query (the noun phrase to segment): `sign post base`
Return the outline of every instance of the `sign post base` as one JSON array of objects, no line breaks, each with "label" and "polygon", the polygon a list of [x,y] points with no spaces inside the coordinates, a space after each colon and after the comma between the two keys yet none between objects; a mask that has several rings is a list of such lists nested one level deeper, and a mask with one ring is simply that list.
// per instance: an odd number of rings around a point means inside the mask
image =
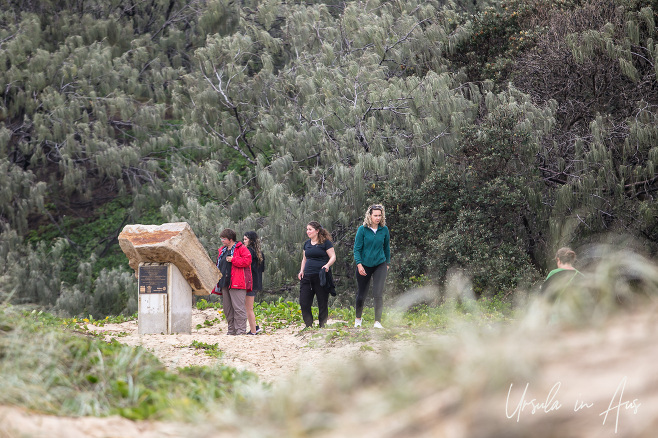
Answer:
[{"label": "sign post base", "polygon": [[138,271],[138,289],[139,293],[138,308],[138,334],[145,334],[162,333],[166,334],[177,333],[191,333],[191,323],[192,289],[177,267],[172,263],[140,263]]}]

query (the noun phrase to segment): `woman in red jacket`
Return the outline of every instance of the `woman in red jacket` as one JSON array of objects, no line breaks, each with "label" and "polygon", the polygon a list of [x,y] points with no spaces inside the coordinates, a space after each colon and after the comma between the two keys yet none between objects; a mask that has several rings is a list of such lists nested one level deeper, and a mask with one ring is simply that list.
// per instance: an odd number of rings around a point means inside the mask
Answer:
[{"label": "woman in red jacket", "polygon": [[244,335],[246,331],[246,324],[247,318],[245,302],[247,292],[252,290],[251,253],[241,242],[236,242],[236,232],[228,228],[219,233],[222,245],[219,249],[217,265],[222,273],[222,277],[218,284],[222,293],[224,313],[228,323],[228,335]]}]

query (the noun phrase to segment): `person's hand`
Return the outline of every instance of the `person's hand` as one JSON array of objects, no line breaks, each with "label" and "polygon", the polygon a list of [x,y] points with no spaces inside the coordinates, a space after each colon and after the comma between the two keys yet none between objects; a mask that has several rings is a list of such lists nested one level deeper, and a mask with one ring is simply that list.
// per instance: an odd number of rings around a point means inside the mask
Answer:
[{"label": "person's hand", "polygon": [[320,268],[325,270],[325,272],[328,272],[329,268],[329,266],[325,265]]},{"label": "person's hand", "polygon": [[366,272],[365,269],[362,264],[358,264],[357,266],[359,274],[363,276],[366,276]]},{"label": "person's hand", "polygon": [[303,275],[303,271],[300,271],[298,274],[298,279],[300,280],[302,279],[304,274]]},{"label": "person's hand", "polygon": [[233,257],[234,256],[227,256],[226,259],[227,262],[231,262]]}]

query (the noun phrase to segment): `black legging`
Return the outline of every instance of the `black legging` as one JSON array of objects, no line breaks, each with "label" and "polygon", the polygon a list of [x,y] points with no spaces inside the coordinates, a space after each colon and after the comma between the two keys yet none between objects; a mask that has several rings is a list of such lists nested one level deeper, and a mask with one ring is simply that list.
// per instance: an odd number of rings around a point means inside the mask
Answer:
[{"label": "black legging", "polygon": [[387,267],[386,263],[382,263],[374,267],[363,266],[366,272],[365,276],[360,275],[357,267],[356,275],[358,287],[358,291],[356,299],[356,317],[361,319],[364,303],[366,298],[371,277],[373,281],[373,291],[375,306],[375,321],[381,321],[383,302],[383,291],[387,274]]}]

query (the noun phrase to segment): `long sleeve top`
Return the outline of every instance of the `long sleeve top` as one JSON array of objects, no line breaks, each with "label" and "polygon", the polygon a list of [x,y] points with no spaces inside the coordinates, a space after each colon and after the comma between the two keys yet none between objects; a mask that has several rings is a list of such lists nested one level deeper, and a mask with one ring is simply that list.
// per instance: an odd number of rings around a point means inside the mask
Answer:
[{"label": "long sleeve top", "polygon": [[370,267],[373,267],[385,262],[390,264],[390,238],[389,229],[385,226],[379,225],[376,233],[371,229],[362,225],[358,229],[355,237],[355,241],[353,250],[355,263]]}]

